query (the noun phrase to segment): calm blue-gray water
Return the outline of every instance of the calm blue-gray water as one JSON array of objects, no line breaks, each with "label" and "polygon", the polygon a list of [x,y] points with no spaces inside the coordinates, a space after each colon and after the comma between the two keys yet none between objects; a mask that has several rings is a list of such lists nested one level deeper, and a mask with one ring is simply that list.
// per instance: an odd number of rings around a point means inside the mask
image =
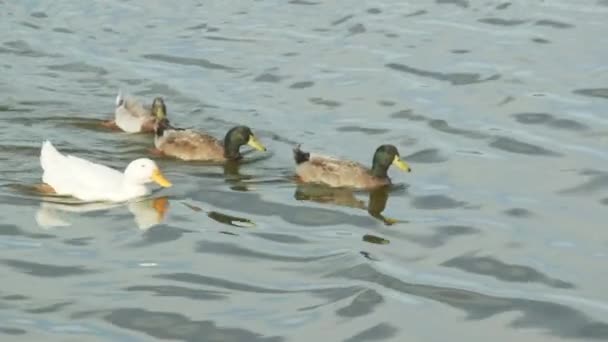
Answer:
[{"label": "calm blue-gray water", "polygon": [[[400,341],[503,341],[608,340],[608,33],[608,0],[489,1],[455,0],[415,1],[333,1],[313,0],[257,1],[60,1],[0,0],[0,341],[8,341]],[[122,169],[133,159],[150,155],[151,135],[115,132],[99,127],[99,122],[112,117],[117,91],[130,92],[148,105],[156,95],[165,98],[172,123],[221,136],[236,123],[250,126],[270,151],[248,153],[249,162],[235,169],[154,157],[175,186],[155,191],[142,202],[114,206],[47,201],[30,188],[41,181],[39,154],[42,141],[49,138],[59,150]],[[392,142],[414,169],[410,174],[391,168],[391,192],[348,192],[296,185],[291,148],[300,143],[303,149],[369,164],[376,146]]]}]

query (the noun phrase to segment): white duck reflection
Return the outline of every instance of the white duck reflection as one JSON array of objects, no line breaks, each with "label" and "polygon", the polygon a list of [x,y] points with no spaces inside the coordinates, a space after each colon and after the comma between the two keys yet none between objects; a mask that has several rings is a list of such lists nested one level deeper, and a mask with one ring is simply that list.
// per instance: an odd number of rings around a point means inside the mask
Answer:
[{"label": "white duck reflection", "polygon": [[[36,221],[40,227],[47,229],[51,228],[71,226],[73,224],[68,220],[73,213],[80,214],[90,212],[106,210],[121,206],[123,204],[111,203],[92,203],[78,204],[74,202],[67,201],[63,202],[56,202],[42,201],[35,217]],[[168,210],[169,204],[168,198],[165,196],[156,198],[129,202],[126,205],[129,211],[133,214],[135,222],[139,229],[146,230],[162,222],[164,219]]]}]

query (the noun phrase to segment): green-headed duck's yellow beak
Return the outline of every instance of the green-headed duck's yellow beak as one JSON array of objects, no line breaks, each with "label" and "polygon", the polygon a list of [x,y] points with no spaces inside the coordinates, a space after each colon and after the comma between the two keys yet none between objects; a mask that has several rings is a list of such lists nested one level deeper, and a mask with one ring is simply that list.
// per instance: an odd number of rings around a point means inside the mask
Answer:
[{"label": "green-headed duck's yellow beak", "polygon": [[151,177],[152,180],[158,184],[163,187],[171,187],[172,183],[167,179],[159,169],[155,169]]},{"label": "green-headed duck's yellow beak", "polygon": [[398,168],[407,172],[411,172],[411,168],[408,164],[408,163],[401,159],[400,158],[398,155],[396,155],[393,160],[392,164],[398,167]]},{"label": "green-headed duck's yellow beak", "polygon": [[255,149],[259,151],[265,151],[267,150],[265,146],[260,142],[257,139],[253,134],[251,134],[247,143],[250,146]]}]

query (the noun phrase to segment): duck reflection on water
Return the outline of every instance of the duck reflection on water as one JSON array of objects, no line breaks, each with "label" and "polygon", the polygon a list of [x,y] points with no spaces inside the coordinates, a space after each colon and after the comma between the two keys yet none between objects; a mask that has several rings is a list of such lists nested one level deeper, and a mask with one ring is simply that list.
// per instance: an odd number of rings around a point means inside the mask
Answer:
[{"label": "duck reflection on water", "polygon": [[385,217],[382,213],[385,209],[392,189],[391,185],[382,186],[369,191],[368,199],[367,203],[356,196],[360,191],[347,188],[333,188],[322,185],[314,184],[299,184],[296,189],[294,196],[297,200],[306,201],[313,201],[319,203],[331,204],[365,210],[373,217],[381,221],[386,225],[391,225],[402,222],[403,223],[408,221]]}]

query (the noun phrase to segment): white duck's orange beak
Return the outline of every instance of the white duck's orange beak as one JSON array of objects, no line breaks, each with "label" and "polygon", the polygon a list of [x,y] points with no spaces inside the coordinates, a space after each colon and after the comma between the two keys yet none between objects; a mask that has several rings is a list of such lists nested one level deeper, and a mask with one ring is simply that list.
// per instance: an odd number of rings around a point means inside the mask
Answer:
[{"label": "white duck's orange beak", "polygon": [[151,177],[152,180],[158,184],[163,187],[171,187],[172,183],[166,178],[165,177],[161,171],[157,168],[158,169],[155,169]]}]

